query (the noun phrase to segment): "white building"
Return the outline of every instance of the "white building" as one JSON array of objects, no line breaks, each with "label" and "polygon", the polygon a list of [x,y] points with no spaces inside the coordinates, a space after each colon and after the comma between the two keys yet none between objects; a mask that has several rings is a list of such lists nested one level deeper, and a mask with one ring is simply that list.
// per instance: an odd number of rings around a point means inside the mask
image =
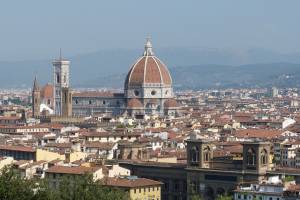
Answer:
[{"label": "white building", "polygon": [[292,185],[296,185],[294,181],[284,183],[282,180],[280,180],[278,176],[273,176],[275,177],[271,177],[266,181],[261,182],[263,183],[257,184],[251,184],[250,186],[242,187],[238,187],[234,192],[234,200],[255,200],[253,199],[262,200],[282,200],[286,199],[283,196],[284,192]]}]

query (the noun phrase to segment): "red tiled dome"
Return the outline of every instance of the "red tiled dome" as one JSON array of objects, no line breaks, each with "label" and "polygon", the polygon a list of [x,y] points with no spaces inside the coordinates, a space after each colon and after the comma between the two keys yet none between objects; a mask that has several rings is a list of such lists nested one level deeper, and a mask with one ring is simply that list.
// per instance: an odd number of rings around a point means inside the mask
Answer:
[{"label": "red tiled dome", "polygon": [[178,107],[177,101],[174,99],[169,99],[165,101],[164,106],[165,108]]},{"label": "red tiled dome", "polygon": [[134,98],[132,99],[130,99],[127,104],[127,107],[130,108],[143,108],[143,105],[142,104],[138,99]]},{"label": "red tiled dome", "polygon": [[41,97],[44,98],[53,98],[53,86],[50,84],[48,84],[44,86],[41,91]]},{"label": "red tiled dome", "polygon": [[169,72],[167,68],[158,58],[153,55],[151,42],[149,41],[148,40],[145,46],[145,51],[143,56],[137,60],[137,61],[131,68],[127,75],[125,83],[125,87],[136,86],[141,86],[145,84],[157,84],[166,85],[170,86],[172,84],[172,80]]}]

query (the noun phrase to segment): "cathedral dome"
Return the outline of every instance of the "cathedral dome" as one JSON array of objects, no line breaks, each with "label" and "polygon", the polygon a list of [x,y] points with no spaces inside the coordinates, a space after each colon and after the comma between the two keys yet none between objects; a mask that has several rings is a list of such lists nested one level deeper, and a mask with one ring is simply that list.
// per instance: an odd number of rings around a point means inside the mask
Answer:
[{"label": "cathedral dome", "polygon": [[44,86],[41,91],[41,97],[46,99],[47,98],[52,99],[54,97],[53,94],[53,86],[50,84],[48,84]]},{"label": "cathedral dome", "polygon": [[148,39],[145,45],[145,50],[143,56],[139,58],[135,64],[133,64],[127,75],[125,82],[125,88],[130,88],[140,86],[150,85],[163,86],[171,86],[172,84],[172,80],[169,72],[165,64],[161,61],[153,54],[151,42]]},{"label": "cathedral dome", "polygon": [[169,99],[165,101],[164,106],[166,108],[174,108],[178,107],[177,101],[174,99]]},{"label": "cathedral dome", "polygon": [[127,104],[127,107],[130,108],[143,108],[143,105],[142,104],[138,99],[134,98],[132,99],[130,99]]}]

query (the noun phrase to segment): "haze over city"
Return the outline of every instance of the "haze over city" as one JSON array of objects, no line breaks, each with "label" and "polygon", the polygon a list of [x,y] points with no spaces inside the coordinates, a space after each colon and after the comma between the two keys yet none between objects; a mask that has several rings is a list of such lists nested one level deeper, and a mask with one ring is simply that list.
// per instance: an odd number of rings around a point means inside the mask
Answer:
[{"label": "haze over city", "polygon": [[105,49],[137,49],[147,36],[151,36],[154,40],[157,48],[166,47],[192,47],[241,49],[262,48],[283,53],[300,52],[300,43],[298,38],[300,31],[297,21],[300,16],[298,9],[300,2],[296,0],[286,1],[259,0],[247,1],[235,1],[231,0],[223,1],[172,1],[168,0],[164,1],[154,0],[150,2],[134,0],[130,1],[100,1],[92,0],[87,2],[81,1],[64,1],[56,0],[43,2],[32,0],[19,2],[13,1],[2,2],[0,16],[1,34],[0,41],[1,45],[0,54],[0,61],[33,60],[47,59],[58,56],[59,48],[63,49],[64,55],[73,56]]}]

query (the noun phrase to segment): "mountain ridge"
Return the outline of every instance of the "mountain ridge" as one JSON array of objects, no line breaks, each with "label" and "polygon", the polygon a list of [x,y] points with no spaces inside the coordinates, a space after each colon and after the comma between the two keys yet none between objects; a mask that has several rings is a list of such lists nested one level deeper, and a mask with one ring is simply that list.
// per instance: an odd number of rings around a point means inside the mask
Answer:
[{"label": "mountain ridge", "polygon": [[[300,54],[297,53],[287,54],[278,53],[263,49],[252,49],[245,51],[236,51],[206,48],[170,48],[154,49],[155,54],[167,65],[173,75],[175,88],[190,88],[192,83],[194,88],[211,87],[250,86],[254,86],[258,82],[253,77],[256,70],[261,72],[255,76],[265,79],[272,70],[272,65],[276,70],[276,74],[272,73],[274,80],[265,84],[258,80],[260,86],[275,84],[280,86],[293,85],[291,80],[276,80],[280,76],[286,74],[298,74],[298,63],[300,63]],[[85,87],[89,86],[98,87],[123,87],[123,81],[128,70],[138,57],[142,55],[143,50],[134,49],[130,50],[124,49],[111,49],[70,57],[71,65],[71,84],[75,87]],[[37,75],[42,85],[51,81],[52,73],[52,61],[50,60],[17,61],[13,62],[4,61],[0,61],[0,87],[31,87],[34,76]],[[98,79],[107,80],[103,84]],[[185,80],[187,77],[194,77],[189,80]],[[262,72],[266,76],[259,76]],[[299,84],[296,79],[295,85]],[[259,63],[257,64],[247,64],[249,63]],[[281,66],[286,66],[287,70]],[[265,67],[265,71],[260,71]],[[229,69],[233,73],[228,73]],[[211,81],[211,79],[217,80],[219,81]],[[234,78],[234,82],[229,80]],[[184,78],[181,74],[185,74]]]}]

